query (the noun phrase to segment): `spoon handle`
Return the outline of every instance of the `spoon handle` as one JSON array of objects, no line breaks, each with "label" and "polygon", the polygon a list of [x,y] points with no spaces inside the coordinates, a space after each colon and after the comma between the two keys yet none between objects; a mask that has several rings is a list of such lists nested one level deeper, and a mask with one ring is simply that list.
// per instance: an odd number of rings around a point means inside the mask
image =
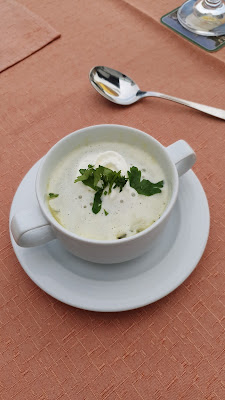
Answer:
[{"label": "spoon handle", "polygon": [[197,103],[193,102],[167,95],[156,92],[145,92],[143,96],[144,97],[149,97],[147,96],[153,97],[157,97],[165,99],[176,102],[189,107],[196,109],[200,111],[211,115],[218,118],[225,120],[225,110],[220,109],[212,107]]}]

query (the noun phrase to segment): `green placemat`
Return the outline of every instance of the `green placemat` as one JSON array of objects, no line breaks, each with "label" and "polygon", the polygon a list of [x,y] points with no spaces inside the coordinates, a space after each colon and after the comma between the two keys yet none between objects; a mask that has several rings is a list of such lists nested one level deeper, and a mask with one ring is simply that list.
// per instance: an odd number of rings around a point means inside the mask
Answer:
[{"label": "green placemat", "polygon": [[179,8],[179,7],[164,15],[161,19],[161,22],[168,27],[186,39],[200,47],[205,50],[209,52],[212,52],[217,51],[222,48],[225,44],[225,35],[216,37],[209,37],[198,35],[185,29],[179,22],[177,18],[177,12]]}]

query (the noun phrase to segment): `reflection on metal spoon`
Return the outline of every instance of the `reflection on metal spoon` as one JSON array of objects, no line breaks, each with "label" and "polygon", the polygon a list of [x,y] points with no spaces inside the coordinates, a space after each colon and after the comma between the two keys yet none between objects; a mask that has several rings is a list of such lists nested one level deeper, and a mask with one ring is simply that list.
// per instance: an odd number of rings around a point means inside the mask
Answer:
[{"label": "reflection on metal spoon", "polygon": [[174,97],[164,94],[156,92],[145,91],[141,91],[138,85],[130,78],[120,72],[108,67],[102,66],[97,66],[92,68],[89,75],[89,78],[92,85],[99,93],[107,99],[117,104],[122,105],[129,105],[134,103],[145,97],[157,97],[169,100],[195,109],[213,116],[221,119],[225,120],[225,110],[220,109],[185,100]]}]

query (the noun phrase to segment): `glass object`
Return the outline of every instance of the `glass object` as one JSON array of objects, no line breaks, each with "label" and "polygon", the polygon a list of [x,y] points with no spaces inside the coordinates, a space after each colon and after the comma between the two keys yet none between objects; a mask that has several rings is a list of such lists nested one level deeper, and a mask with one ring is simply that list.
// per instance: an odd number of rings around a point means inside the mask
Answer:
[{"label": "glass object", "polygon": [[179,21],[182,26],[188,30],[195,33],[199,35],[208,36],[218,36],[225,35],[225,0],[187,0],[179,9],[177,15]]}]

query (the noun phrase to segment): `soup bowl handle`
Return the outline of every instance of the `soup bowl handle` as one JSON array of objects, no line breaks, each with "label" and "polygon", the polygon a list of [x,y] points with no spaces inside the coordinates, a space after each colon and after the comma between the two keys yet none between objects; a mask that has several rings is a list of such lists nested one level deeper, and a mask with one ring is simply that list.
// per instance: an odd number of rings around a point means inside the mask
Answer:
[{"label": "soup bowl handle", "polygon": [[15,241],[19,246],[26,247],[34,247],[39,245],[44,244],[56,238],[53,230],[48,222],[43,215],[40,209],[37,207],[32,209],[19,212],[14,215],[11,221],[10,226],[13,237]]},{"label": "soup bowl handle", "polygon": [[180,140],[176,142],[167,147],[166,149],[171,159],[174,163],[177,169],[178,175],[180,176],[187,172],[190,168],[191,169],[194,164],[196,160],[196,155],[192,148],[190,147],[188,143],[183,140]]}]

